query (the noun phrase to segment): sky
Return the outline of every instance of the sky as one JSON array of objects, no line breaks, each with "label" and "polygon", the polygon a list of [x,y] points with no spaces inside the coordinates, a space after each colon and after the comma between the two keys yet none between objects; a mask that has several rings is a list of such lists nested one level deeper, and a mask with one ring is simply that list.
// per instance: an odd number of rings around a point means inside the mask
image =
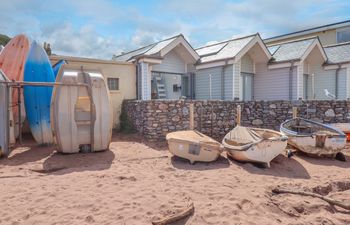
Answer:
[{"label": "sky", "polygon": [[25,34],[33,40],[50,43],[54,54],[106,59],[110,59],[115,54],[119,54],[182,33],[195,48],[227,39],[248,35],[259,32],[262,37],[266,38],[299,30],[350,19],[350,1],[328,0],[292,0],[288,1],[274,0],[184,0],[148,0],[57,0],[3,0],[0,5],[0,33],[5,34],[11,37],[21,33]]}]

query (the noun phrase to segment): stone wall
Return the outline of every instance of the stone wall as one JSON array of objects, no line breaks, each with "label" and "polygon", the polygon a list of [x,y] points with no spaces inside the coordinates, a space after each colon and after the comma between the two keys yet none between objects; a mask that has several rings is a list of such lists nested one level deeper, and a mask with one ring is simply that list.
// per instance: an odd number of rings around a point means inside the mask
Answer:
[{"label": "stone wall", "polygon": [[274,129],[278,130],[281,123],[287,119],[292,118],[292,107],[296,105],[299,107],[299,116],[321,122],[325,123],[346,122],[350,122],[350,102],[346,101],[300,101],[296,102],[284,101],[252,101],[248,102],[228,101],[210,101],[188,100],[155,100],[143,101],[133,100],[123,102],[123,109],[129,120],[137,131],[144,135],[147,140],[160,141],[165,140],[165,135],[170,132],[180,130],[185,130],[189,128],[189,107],[190,103],[194,103],[195,111],[194,115],[195,125],[195,129],[216,139],[221,140],[225,134],[233,128],[236,124],[236,110],[239,104],[242,108],[242,113],[241,124],[244,126],[250,126]]}]

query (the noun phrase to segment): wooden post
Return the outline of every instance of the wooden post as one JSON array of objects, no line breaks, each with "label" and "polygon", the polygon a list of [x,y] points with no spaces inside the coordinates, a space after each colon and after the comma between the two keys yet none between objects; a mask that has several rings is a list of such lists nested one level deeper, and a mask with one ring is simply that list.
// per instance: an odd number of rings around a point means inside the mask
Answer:
[{"label": "wooden post", "polygon": [[194,130],[194,104],[192,103],[190,103],[189,110],[189,117],[190,115],[189,122],[189,126],[190,130]]},{"label": "wooden post", "polygon": [[293,119],[297,118],[298,116],[298,108],[297,107],[293,107],[293,112],[292,116],[293,114]]},{"label": "wooden post", "polygon": [[237,120],[236,118],[237,122],[236,120],[237,125],[241,125],[241,107],[239,104],[237,107]]}]

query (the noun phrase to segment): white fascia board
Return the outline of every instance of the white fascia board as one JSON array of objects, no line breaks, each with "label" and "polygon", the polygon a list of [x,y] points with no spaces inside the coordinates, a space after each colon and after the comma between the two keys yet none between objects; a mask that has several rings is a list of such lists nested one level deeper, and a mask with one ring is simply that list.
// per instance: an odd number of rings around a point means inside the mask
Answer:
[{"label": "white fascia board", "polygon": [[[340,65],[327,65],[323,67],[325,71],[326,70],[334,70],[340,67],[338,66]],[[350,63],[345,63],[347,64],[341,64],[341,67],[339,68],[350,68]]]},{"label": "white fascia board", "polygon": [[216,62],[208,63],[196,65],[196,68],[197,70],[210,68],[214,67],[223,66],[231,63],[224,61],[218,61]]},{"label": "white fascia board", "polygon": [[301,59],[301,63],[302,62],[308,57],[311,52],[315,47],[319,48],[319,49],[324,60],[325,63],[327,61],[327,57],[318,39],[316,39],[309,47],[305,52]]},{"label": "white fascia board", "polygon": [[141,62],[153,64],[159,64],[163,61],[161,59],[149,58],[142,58],[137,61],[140,62]]},{"label": "white fascia board", "polygon": [[[268,65],[268,69],[276,69],[283,68],[287,68],[291,66],[291,62],[286,62],[284,63],[280,63]],[[299,66],[300,64],[300,62],[295,62],[294,61],[293,66]]]},{"label": "white fascia board", "polygon": [[257,42],[263,50],[268,60],[271,59],[272,56],[268,50],[265,45],[262,41],[259,35],[256,35],[247,45],[243,47],[243,48],[235,57],[235,63],[236,63],[253,47]]},{"label": "white fascia board", "polygon": [[185,40],[183,36],[179,36],[173,41],[165,47],[160,51],[160,55],[163,57],[177,46],[180,44],[182,44],[190,54],[193,58],[195,62],[196,61],[200,59],[200,57],[190,45],[189,47],[189,43]]}]

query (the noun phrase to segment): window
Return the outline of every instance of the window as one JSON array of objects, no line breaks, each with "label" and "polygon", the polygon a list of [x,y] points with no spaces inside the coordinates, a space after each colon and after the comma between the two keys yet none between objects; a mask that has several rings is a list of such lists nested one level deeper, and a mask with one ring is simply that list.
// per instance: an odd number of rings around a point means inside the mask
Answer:
[{"label": "window", "polygon": [[107,82],[109,90],[119,90],[119,78],[107,78]]},{"label": "window", "polygon": [[347,42],[350,41],[350,28],[346,28],[346,29],[337,30],[337,43]]}]

